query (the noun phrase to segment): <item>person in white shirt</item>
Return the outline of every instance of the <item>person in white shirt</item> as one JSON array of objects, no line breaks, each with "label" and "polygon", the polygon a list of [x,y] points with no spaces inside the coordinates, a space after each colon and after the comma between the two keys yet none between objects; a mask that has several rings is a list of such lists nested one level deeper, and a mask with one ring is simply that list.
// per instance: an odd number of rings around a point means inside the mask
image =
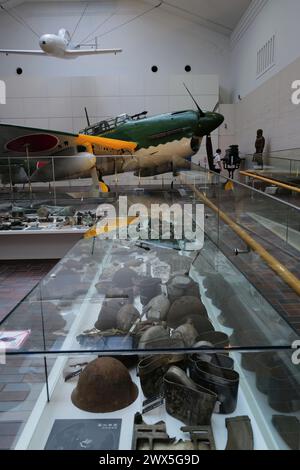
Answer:
[{"label": "person in white shirt", "polygon": [[221,166],[221,156],[222,152],[221,149],[218,149],[215,154],[213,162],[214,170],[216,173],[220,174],[221,172],[222,167]]}]

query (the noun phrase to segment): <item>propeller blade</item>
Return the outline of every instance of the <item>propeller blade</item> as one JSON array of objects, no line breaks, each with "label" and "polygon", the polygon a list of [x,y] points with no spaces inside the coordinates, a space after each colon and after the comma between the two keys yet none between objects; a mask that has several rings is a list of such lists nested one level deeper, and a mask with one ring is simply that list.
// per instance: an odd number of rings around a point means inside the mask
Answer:
[{"label": "propeller blade", "polygon": [[219,107],[219,104],[221,103],[217,102],[213,110],[213,113],[215,113]]},{"label": "propeller blade", "polygon": [[196,101],[192,94],[184,82],[183,84],[187,91],[189,95],[193,101],[197,108],[200,114],[200,117],[205,117],[205,113],[202,110],[199,105]]},{"label": "propeller blade", "polygon": [[207,135],[206,140],[206,146],[207,158],[209,166],[209,168],[212,172],[214,169],[213,160],[214,160],[212,143],[211,136],[209,135]]}]

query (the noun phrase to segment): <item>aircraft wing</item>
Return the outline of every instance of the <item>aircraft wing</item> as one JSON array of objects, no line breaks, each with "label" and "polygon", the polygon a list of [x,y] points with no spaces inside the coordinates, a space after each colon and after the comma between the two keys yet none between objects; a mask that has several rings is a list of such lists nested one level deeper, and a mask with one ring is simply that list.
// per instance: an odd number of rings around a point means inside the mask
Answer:
[{"label": "aircraft wing", "polygon": [[94,136],[34,128],[4,124],[0,124],[0,157],[19,157],[26,156],[28,151],[30,156],[53,156],[78,146],[85,146],[88,152],[100,154],[111,155],[118,153],[130,153],[134,151],[137,146],[136,142],[131,142]]},{"label": "aircraft wing", "polygon": [[11,54],[28,55],[46,55],[44,51],[40,50],[11,50],[0,49],[0,53],[3,54]]},{"label": "aircraft wing", "polygon": [[112,53],[116,54],[122,52],[122,49],[87,49],[83,50],[77,49],[73,49],[75,50],[66,50],[65,52],[65,56],[73,57],[89,55],[98,54],[112,54]]}]

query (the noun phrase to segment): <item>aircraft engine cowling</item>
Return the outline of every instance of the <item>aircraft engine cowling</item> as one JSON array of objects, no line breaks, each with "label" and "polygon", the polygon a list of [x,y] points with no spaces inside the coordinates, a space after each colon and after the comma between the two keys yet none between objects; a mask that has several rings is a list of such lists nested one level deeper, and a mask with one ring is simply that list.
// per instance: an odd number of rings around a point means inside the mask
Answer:
[{"label": "aircraft engine cowling", "polygon": [[89,176],[91,171],[96,165],[96,159],[94,155],[90,153],[86,152],[82,152],[73,156],[63,157],[64,158],[55,157],[53,158],[54,166],[54,173],[52,166],[52,159],[45,165],[39,168],[35,171],[31,177],[31,182],[50,182],[54,180],[53,172],[56,180],[60,180],[76,178]]}]

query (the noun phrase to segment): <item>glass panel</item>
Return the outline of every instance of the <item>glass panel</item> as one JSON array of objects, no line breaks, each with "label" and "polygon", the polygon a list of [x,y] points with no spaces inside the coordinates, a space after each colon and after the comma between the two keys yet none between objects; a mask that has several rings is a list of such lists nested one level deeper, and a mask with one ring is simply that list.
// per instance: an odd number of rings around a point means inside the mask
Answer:
[{"label": "glass panel", "polygon": [[[47,401],[46,373],[44,357],[34,357],[26,355],[10,356],[1,355],[0,370],[0,450],[15,449],[22,434],[26,436],[26,424],[29,420],[34,409],[39,406],[42,411]],[[47,363],[48,373],[50,373],[55,360],[48,358]]]},{"label": "glass panel", "polygon": [[[229,347],[232,333],[236,333],[234,346],[289,346],[297,336],[288,325],[218,249],[210,240],[206,239],[204,246],[200,252],[183,252],[147,242],[116,241],[95,239],[81,241],[54,269],[29,296],[26,301],[20,304],[1,325],[1,332],[29,330],[29,335],[20,350],[29,352],[46,351],[102,351],[181,350],[192,350],[201,341],[211,342],[212,347]],[[239,332],[249,330],[249,345],[243,336],[240,343]],[[265,327],[271,323],[273,328]]]}]

